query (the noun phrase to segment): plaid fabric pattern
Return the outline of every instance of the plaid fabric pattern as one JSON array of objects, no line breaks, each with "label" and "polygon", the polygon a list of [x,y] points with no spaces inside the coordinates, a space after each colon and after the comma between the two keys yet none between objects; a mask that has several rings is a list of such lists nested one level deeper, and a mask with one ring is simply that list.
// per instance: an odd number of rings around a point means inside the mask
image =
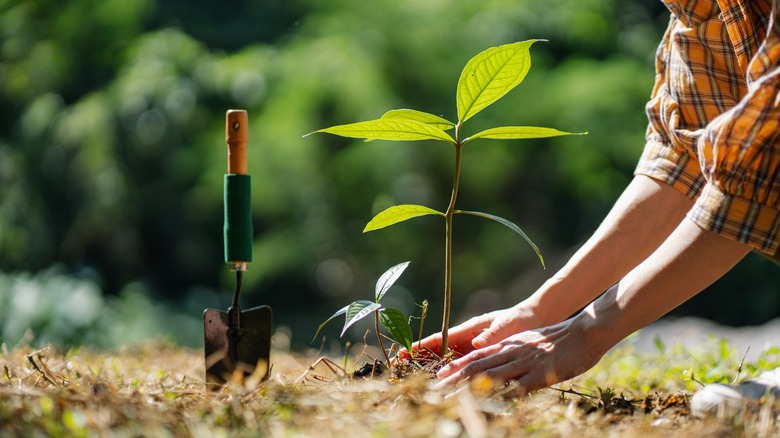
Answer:
[{"label": "plaid fabric pattern", "polygon": [[767,255],[775,255],[780,244],[780,24],[778,20],[779,0],[664,0],[671,13],[670,22],[656,54],[656,80],[651,97],[646,107],[649,122],[646,137],[646,145],[635,172],[664,181],[696,201],[688,216],[702,228],[747,244]]}]

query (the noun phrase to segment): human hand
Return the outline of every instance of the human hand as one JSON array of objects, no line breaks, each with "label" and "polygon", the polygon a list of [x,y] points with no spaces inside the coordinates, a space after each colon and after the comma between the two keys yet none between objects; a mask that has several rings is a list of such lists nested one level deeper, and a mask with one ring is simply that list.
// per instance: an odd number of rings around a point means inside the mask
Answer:
[{"label": "human hand", "polygon": [[[463,355],[473,351],[472,340],[490,326],[496,312],[491,312],[471,318],[465,322],[449,329],[448,332],[448,348],[453,351],[458,355]],[[440,332],[429,336],[412,345],[414,354],[421,354],[425,356],[432,354],[442,357],[442,336]],[[404,359],[410,357],[410,353],[404,349],[399,352],[398,357]]]},{"label": "human hand", "polygon": [[[463,323],[449,329],[448,334],[448,340],[449,348],[459,355],[465,355],[478,348],[494,344],[511,335],[530,329],[539,327],[538,318],[521,304],[510,308],[496,311],[474,317]],[[414,345],[414,350],[422,353],[431,352],[441,357],[441,333],[437,333],[422,340]],[[403,349],[398,356],[404,358],[410,355]]]},{"label": "human hand", "polygon": [[543,388],[579,375],[594,366],[607,350],[588,341],[582,328],[575,318],[549,327],[526,331],[510,336],[498,342],[473,351],[443,367],[436,375],[443,380],[437,385],[442,386],[452,385],[480,374],[489,378],[496,384],[514,381],[527,392]]}]

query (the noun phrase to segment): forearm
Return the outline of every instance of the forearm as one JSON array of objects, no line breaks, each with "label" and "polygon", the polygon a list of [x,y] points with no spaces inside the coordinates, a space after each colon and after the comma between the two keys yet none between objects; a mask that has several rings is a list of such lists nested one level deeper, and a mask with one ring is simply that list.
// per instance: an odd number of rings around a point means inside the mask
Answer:
[{"label": "forearm", "polygon": [[576,319],[580,319],[596,351],[604,352],[628,335],[654,321],[704,289],[728,271],[750,251],[748,246],[702,229],[686,218],[669,237],[661,247],[617,284],[584,310]]},{"label": "forearm", "polygon": [[521,304],[533,309],[543,324],[547,325],[560,322],[592,301],[655,251],[682,220],[692,205],[691,201],[672,187],[644,176],[637,176],[624,191],[613,208],[593,235],[574,255],[565,266],[554,275],[533,295]]}]

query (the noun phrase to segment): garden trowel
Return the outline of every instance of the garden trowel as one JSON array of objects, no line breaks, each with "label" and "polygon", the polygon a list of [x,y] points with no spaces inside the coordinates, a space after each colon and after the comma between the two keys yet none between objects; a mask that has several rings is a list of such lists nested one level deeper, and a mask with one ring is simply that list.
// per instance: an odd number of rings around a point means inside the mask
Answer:
[{"label": "garden trowel", "polygon": [[270,353],[272,322],[272,312],[270,306],[261,306],[241,311],[240,306],[240,296],[244,271],[252,260],[253,238],[251,203],[251,182],[247,167],[248,118],[245,110],[228,110],[226,116],[226,134],[228,154],[228,171],[224,178],[224,256],[230,270],[236,272],[236,283],[231,307],[224,311],[209,309],[204,310],[204,339],[206,378],[207,385],[219,386],[229,381],[247,382],[250,378],[257,382],[267,378],[270,365]]}]

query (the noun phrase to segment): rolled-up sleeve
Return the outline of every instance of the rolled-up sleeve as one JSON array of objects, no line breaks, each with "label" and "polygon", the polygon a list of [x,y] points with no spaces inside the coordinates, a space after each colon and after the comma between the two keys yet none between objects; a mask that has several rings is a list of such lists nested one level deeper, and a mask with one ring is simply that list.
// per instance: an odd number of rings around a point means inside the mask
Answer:
[{"label": "rolled-up sleeve", "polygon": [[700,227],[747,244],[764,254],[775,254],[780,243],[780,147],[780,36],[778,18],[778,1],[774,1],[771,21],[763,44],[752,58],[748,70],[748,93],[738,104],[709,123],[698,140],[698,160],[706,183],[688,216]]},{"label": "rolled-up sleeve", "polygon": [[698,198],[705,182],[698,163],[692,151],[687,151],[671,138],[663,113],[667,110],[672,100],[667,98],[669,93],[667,81],[667,72],[668,53],[670,49],[670,36],[677,23],[677,18],[672,15],[667,29],[658,47],[655,58],[655,66],[656,76],[651,96],[645,108],[648,119],[648,124],[645,137],[645,146],[634,173],[638,175],[644,175],[665,182],[692,199]]}]

